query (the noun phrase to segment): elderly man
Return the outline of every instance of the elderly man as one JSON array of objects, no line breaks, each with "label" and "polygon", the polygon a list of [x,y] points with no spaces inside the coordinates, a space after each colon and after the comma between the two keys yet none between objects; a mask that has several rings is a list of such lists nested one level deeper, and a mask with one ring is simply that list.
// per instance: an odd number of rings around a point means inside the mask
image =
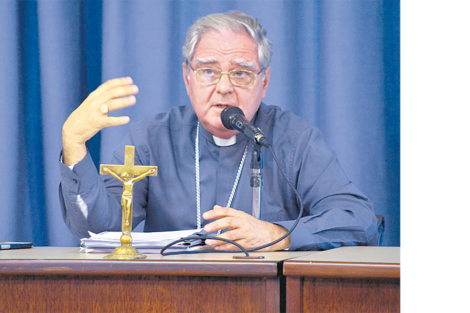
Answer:
[{"label": "elderly man", "polygon": [[[240,12],[211,15],[201,18],[189,29],[183,51],[182,75],[192,106],[173,107],[168,113],[155,115],[130,125],[130,131],[114,154],[113,164],[122,164],[125,144],[135,146],[137,165],[159,165],[158,177],[146,177],[134,185],[133,225],[145,220],[144,231],[161,231],[202,228],[207,232],[222,231],[219,236],[236,242],[246,248],[254,248],[273,241],[288,233],[300,211],[295,195],[283,178],[270,153],[264,153],[263,177],[265,182],[261,199],[261,219],[252,218],[252,190],[249,184],[251,169],[245,160],[254,147],[251,140],[236,131],[225,128],[221,121],[221,113],[224,108],[232,106],[240,108],[251,123],[263,131],[280,161],[283,170],[302,198],[305,210],[299,224],[288,237],[265,250],[313,250],[326,249],[347,245],[366,245],[377,232],[375,216],[370,202],[346,177],[333,152],[326,146],[320,131],[304,120],[275,106],[268,106],[261,102],[267,92],[270,76],[271,45],[266,37],[266,33],[257,20]],[[119,78],[104,83],[96,90],[72,113],[63,126],[63,151],[60,196],[64,221],[77,237],[88,237],[87,231],[119,230],[121,226],[121,213],[120,200],[123,185],[111,176],[101,179],[84,144],[102,128],[129,123],[129,117],[109,117],[107,113],[135,104],[138,91],[131,78]],[[207,244],[223,250],[235,249],[234,245],[223,241],[207,240]]]}]

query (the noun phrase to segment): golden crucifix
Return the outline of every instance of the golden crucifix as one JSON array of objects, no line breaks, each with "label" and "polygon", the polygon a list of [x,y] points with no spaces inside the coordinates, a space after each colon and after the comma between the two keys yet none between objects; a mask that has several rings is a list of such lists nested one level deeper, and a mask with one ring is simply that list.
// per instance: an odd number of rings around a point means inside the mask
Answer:
[{"label": "golden crucifix", "polygon": [[105,256],[106,259],[115,259],[124,260],[141,259],[146,258],[146,256],[138,252],[136,248],[131,246],[132,240],[131,234],[132,228],[133,194],[133,187],[134,183],[148,176],[157,176],[158,166],[138,166],[134,165],[135,151],[135,146],[125,146],[125,156],[124,165],[100,165],[100,174],[107,174],[111,175],[122,182],[124,185],[121,201],[122,211],[122,227],[121,246],[117,247],[110,255]]}]

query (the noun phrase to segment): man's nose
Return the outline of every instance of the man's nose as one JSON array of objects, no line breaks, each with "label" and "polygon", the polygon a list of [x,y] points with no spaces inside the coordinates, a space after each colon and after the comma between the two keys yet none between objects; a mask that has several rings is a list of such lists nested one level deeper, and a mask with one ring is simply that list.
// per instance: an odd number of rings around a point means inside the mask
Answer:
[{"label": "man's nose", "polygon": [[217,92],[224,94],[231,93],[233,90],[233,85],[230,80],[229,75],[228,73],[223,73],[220,78],[219,82],[217,84]]}]

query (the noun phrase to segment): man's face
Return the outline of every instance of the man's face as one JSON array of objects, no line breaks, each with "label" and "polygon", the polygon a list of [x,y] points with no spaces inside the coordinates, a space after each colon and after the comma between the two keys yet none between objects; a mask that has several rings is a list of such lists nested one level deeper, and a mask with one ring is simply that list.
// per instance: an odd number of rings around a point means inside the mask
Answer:
[{"label": "man's face", "polygon": [[[229,138],[238,133],[234,130],[228,130],[222,124],[220,116],[223,109],[227,106],[237,106],[245,113],[246,120],[251,120],[260,106],[261,100],[265,97],[269,81],[270,68],[266,69],[266,77],[263,81],[263,72],[255,78],[253,85],[244,87],[234,86],[230,81],[228,75],[223,75],[218,83],[213,85],[203,85],[198,82],[193,71],[186,72],[186,63],[183,63],[183,75],[188,95],[197,116],[204,128],[215,136],[221,138]],[[233,32],[228,29],[221,32],[211,31],[202,36],[195,49],[192,65],[192,69],[205,68],[215,68],[227,72],[237,69],[249,70],[257,74],[261,69],[258,56],[258,46],[249,35],[243,32]]]}]

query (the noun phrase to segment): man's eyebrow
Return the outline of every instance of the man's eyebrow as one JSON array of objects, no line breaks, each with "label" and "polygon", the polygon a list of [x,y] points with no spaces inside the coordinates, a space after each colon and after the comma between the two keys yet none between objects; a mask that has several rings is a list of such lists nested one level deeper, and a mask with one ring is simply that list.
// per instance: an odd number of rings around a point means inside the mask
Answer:
[{"label": "man's eyebrow", "polygon": [[253,62],[249,62],[245,60],[241,59],[239,60],[233,60],[231,63],[235,65],[241,66],[243,67],[252,68],[256,67],[256,64]]},{"label": "man's eyebrow", "polygon": [[212,58],[196,58],[195,63],[196,67],[197,66],[209,64],[219,64],[217,63],[219,62]]},{"label": "man's eyebrow", "polygon": [[[196,66],[214,65],[218,65],[219,63],[216,59],[210,58],[196,58],[195,63]],[[255,62],[250,62],[243,59],[237,59],[239,60],[234,60],[231,62],[233,65],[247,68],[253,68],[257,67]]]}]

